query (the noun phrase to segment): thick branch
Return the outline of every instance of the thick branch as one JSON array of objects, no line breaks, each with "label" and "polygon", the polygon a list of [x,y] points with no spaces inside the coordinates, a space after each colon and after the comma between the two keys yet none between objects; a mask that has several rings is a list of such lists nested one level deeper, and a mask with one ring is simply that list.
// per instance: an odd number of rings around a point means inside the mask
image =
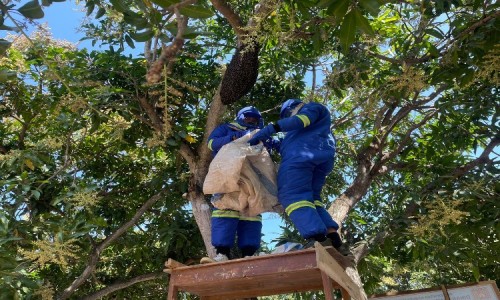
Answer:
[{"label": "thick branch", "polygon": [[140,106],[145,110],[145,111],[151,121],[151,124],[156,131],[161,133],[163,129],[162,122],[155,109],[153,105],[151,105],[145,97],[140,97],[138,98]]},{"label": "thick branch", "polygon": [[191,171],[194,171],[196,168],[196,155],[186,143],[181,143],[180,147],[179,152],[181,155],[186,161]]},{"label": "thick branch", "polygon": [[66,299],[72,295],[91,275],[95,269],[100,257],[100,255],[104,249],[117,239],[123,234],[131,227],[139,221],[143,214],[147,211],[159,200],[163,197],[164,192],[161,191],[149,199],[139,208],[131,219],[120,227],[113,233],[95,247],[94,248],[89,258],[89,261],[86,267],[80,276],[76,279],[73,282],[69,287],[64,290],[59,299]]},{"label": "thick branch", "polygon": [[463,166],[457,168],[451,173],[452,179],[457,178],[462,176],[474,168],[480,165],[482,165],[490,161],[489,156],[493,151],[495,147],[499,145],[500,143],[500,136],[495,136],[486,147],[483,152],[479,157],[472,161],[471,161]]},{"label": "thick branch", "polygon": [[82,298],[84,300],[92,300],[99,299],[110,294],[111,293],[128,287],[141,282],[157,279],[164,277],[166,273],[160,272],[154,272],[152,273],[144,274],[127,280],[114,283],[110,285],[105,288],[100,290],[97,292]]},{"label": "thick branch", "polygon": [[211,0],[212,5],[225,17],[235,32],[239,40],[243,36],[245,32],[242,30],[243,24],[241,19],[232,9],[227,3],[225,0]]},{"label": "thick branch", "polygon": [[156,83],[160,81],[161,77],[161,73],[163,69],[163,66],[172,60],[182,48],[184,44],[184,40],[183,36],[188,24],[188,18],[180,14],[177,8],[175,8],[176,17],[177,21],[177,32],[176,36],[174,40],[168,47],[164,46],[162,48],[162,52],[160,56],[156,62],[151,66],[146,76],[148,83]]}]

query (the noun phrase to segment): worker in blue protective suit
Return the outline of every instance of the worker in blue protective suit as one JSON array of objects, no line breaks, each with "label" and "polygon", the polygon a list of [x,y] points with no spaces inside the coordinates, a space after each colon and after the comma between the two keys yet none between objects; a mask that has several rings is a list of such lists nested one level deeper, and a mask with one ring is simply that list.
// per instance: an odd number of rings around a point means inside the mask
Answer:
[{"label": "worker in blue protective suit", "polygon": [[[211,221],[212,225],[212,244],[216,250],[216,255],[213,260],[208,258],[203,258],[201,262],[225,261],[231,258],[230,254],[230,250],[234,243],[236,234],[238,237],[238,247],[241,251],[243,256],[251,256],[260,248],[262,225],[262,218],[260,215],[255,217],[241,217],[238,211],[213,209]],[[238,113],[234,122],[219,125],[210,135],[208,139],[208,146],[214,157],[224,145],[229,143],[256,129],[261,129],[263,126],[263,120],[260,112],[254,106],[249,106],[241,109]],[[212,201],[216,201],[223,196],[221,194],[217,194],[212,197]]]},{"label": "worker in blue protective suit", "polygon": [[303,238],[312,242],[317,241],[325,245],[332,245],[347,256],[349,248],[345,249],[347,245],[343,244],[338,231],[339,225],[335,222],[324,207],[320,195],[327,176],[333,169],[336,150],[336,142],[330,128],[331,124],[330,113],[326,107],[318,103],[305,103],[297,99],[289,99],[282,104],[279,121],[269,124],[254,135],[249,141],[249,145],[255,145],[261,142],[269,141],[272,135],[278,132],[286,133],[279,146],[279,152],[282,158],[278,173],[278,199]]}]

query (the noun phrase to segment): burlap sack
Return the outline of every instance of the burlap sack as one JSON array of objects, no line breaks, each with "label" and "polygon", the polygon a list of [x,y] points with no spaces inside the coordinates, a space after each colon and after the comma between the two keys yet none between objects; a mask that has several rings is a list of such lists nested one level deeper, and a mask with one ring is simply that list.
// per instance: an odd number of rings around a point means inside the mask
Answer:
[{"label": "burlap sack", "polygon": [[278,204],[277,195],[276,168],[267,150],[262,145],[252,146],[248,146],[247,142],[252,135],[246,135],[222,147],[211,163],[204,183],[203,190],[204,194],[214,194],[221,193],[225,195],[220,200],[215,202],[214,206],[219,209],[230,209],[239,211],[242,216],[255,216],[264,212],[282,212],[282,207]]}]

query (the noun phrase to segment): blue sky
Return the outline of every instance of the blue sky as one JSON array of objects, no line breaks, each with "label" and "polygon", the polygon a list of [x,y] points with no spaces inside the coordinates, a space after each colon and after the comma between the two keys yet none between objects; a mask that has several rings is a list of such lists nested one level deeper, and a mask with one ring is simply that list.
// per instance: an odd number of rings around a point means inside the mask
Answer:
[{"label": "blue sky", "polygon": [[[80,39],[84,36],[82,32],[78,32],[82,21],[85,17],[86,9],[82,4],[78,5],[72,1],[67,1],[63,2],[54,2],[48,7],[43,8],[45,14],[44,18],[37,20],[37,23],[46,23],[51,30],[53,38],[70,41],[77,44],[79,48],[85,48],[99,50],[104,50],[108,47],[102,49],[92,46],[90,40],[80,41]],[[278,237],[281,231],[280,226],[282,226],[283,222],[280,216],[274,213],[265,213],[263,216],[263,239],[266,243],[270,243],[274,239]],[[141,47],[136,47],[137,55],[139,55]],[[275,244],[270,244],[271,249]],[[24,0],[19,6],[25,3]],[[133,49],[131,53],[135,53]],[[7,24],[11,22],[6,22]]]}]

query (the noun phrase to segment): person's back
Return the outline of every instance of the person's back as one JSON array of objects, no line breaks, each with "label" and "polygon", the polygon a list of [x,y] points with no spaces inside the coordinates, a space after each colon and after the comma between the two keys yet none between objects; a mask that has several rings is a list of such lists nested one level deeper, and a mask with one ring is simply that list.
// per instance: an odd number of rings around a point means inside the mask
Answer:
[{"label": "person's back", "polygon": [[330,129],[331,123],[331,119],[329,111],[322,105],[318,103],[307,103],[300,108],[295,116],[299,118],[307,126],[294,130],[288,131],[281,143],[280,148],[280,154],[284,157],[296,156],[298,155],[302,156],[309,152],[312,154],[317,151],[335,151],[335,141]]}]

